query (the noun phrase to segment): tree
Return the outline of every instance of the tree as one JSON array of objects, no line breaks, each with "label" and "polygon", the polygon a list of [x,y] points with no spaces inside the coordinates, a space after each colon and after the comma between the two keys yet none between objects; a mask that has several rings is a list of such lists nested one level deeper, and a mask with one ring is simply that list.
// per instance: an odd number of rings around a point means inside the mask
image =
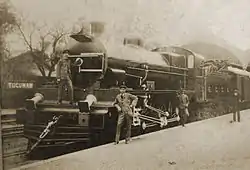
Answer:
[{"label": "tree", "polygon": [[16,18],[15,14],[11,12],[11,9],[7,1],[4,1],[0,2],[0,52],[1,62],[3,61],[3,57],[7,55],[5,55],[6,51],[8,55],[8,49],[7,51],[5,39],[6,35],[12,31],[13,31],[15,25],[17,21]]},{"label": "tree", "polygon": [[2,108],[2,102],[3,90],[2,89],[4,82],[2,81],[6,79],[3,79],[5,73],[6,73],[3,69],[3,64],[4,58],[6,58],[8,57],[10,53],[6,45],[5,38],[9,32],[10,33],[12,31],[16,22],[16,18],[14,14],[11,11],[11,9],[9,5],[6,1],[1,1],[0,4],[0,82],[0,108]]},{"label": "tree", "polygon": [[[33,58],[34,62],[39,70],[43,77],[51,77],[52,72],[55,70],[55,66],[58,62],[61,51],[57,49],[59,45],[62,45],[66,40],[64,36],[68,34],[70,32],[66,30],[65,30],[63,25],[62,24],[58,24],[54,27],[49,28],[47,24],[44,24],[41,26],[33,22],[24,22],[24,21],[23,17],[16,26],[20,34],[20,36],[29,51],[30,51]],[[28,33],[25,33],[25,29],[24,24],[27,24],[31,30],[28,31]]]},{"label": "tree", "polygon": [[5,72],[3,69],[3,64],[4,60],[8,58],[10,55],[11,54],[6,44],[5,37],[14,30],[15,25],[17,22],[15,14],[12,11],[11,13],[11,8],[7,2],[8,1],[3,1],[1,2],[0,3],[0,63],[1,67],[0,71],[1,79],[1,87],[3,84],[2,85],[3,81],[2,77]]}]

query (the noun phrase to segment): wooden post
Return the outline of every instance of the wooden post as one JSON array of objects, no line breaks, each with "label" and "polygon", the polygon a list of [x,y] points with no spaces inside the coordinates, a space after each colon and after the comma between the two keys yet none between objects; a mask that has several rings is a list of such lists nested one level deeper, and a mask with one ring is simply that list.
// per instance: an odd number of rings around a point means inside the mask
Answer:
[{"label": "wooden post", "polygon": [[208,100],[207,99],[207,77],[205,73],[204,76],[205,74],[204,79],[204,101]]},{"label": "wooden post", "polygon": [[2,144],[3,146],[2,137],[2,122],[1,117],[2,119],[1,115],[2,117],[2,109],[0,105],[0,115],[1,113],[0,118],[0,127],[1,125],[0,136],[1,136],[0,139],[0,162],[1,160],[0,165],[0,170],[3,170],[4,163],[3,162],[3,149]]},{"label": "wooden post", "polygon": [[[183,83],[183,88],[186,89],[187,85],[186,87],[187,81],[188,71],[189,70],[184,70],[184,74]],[[185,58],[185,68],[187,69],[188,67],[188,56],[184,56]]]},{"label": "wooden post", "polygon": [[182,88],[186,89],[187,85],[187,77],[188,75],[186,69],[184,72],[184,87]]},{"label": "wooden post", "polygon": [[205,69],[203,67],[201,71],[202,71],[203,82],[202,95],[203,102],[204,101],[208,100],[207,99],[207,74]]}]

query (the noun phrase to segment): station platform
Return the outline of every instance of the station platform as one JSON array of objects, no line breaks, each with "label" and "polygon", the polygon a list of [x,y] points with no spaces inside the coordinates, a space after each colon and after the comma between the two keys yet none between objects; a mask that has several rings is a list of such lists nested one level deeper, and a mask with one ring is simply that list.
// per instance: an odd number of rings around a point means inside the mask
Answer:
[{"label": "station platform", "polygon": [[208,169],[215,170],[250,170],[250,110],[241,111],[241,122],[229,123],[232,118],[232,114],[192,123],[188,124],[184,127],[180,126],[140,136],[135,138],[129,144],[125,144],[122,140],[119,145],[109,144],[69,154],[23,166],[12,170],[204,170]]}]

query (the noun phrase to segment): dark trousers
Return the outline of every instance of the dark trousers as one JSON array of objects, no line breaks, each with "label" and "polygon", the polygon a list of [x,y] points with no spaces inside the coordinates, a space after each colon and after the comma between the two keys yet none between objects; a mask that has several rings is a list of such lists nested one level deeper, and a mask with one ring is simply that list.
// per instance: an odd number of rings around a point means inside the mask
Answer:
[{"label": "dark trousers", "polygon": [[129,140],[131,136],[131,133],[132,119],[133,121],[132,117],[127,114],[121,113],[120,113],[118,117],[117,126],[116,133],[115,142],[119,142],[120,138],[121,128],[124,122],[125,120],[126,122],[126,140]]},{"label": "dark trousers", "polygon": [[70,78],[64,78],[66,79],[61,79],[58,85],[58,101],[61,102],[62,100],[62,94],[64,89],[62,88],[65,86],[67,86],[69,98],[70,102],[73,102],[73,87],[72,82]]},{"label": "dark trousers", "polygon": [[237,106],[234,110],[233,115],[233,121],[236,121],[236,114],[237,116],[238,122],[240,122],[240,111],[238,107]]},{"label": "dark trousers", "polygon": [[183,127],[184,126],[187,120],[187,115],[185,109],[184,107],[184,109],[180,108],[179,109],[180,122]]}]

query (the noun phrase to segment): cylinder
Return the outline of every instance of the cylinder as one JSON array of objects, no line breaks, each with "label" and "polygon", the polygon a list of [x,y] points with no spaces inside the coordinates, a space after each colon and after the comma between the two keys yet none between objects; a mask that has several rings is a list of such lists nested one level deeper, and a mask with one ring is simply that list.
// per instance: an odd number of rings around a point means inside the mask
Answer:
[{"label": "cylinder", "polygon": [[35,93],[34,97],[31,99],[30,100],[34,101],[34,104],[36,104],[44,99],[44,96],[43,95],[39,93]]},{"label": "cylinder", "polygon": [[36,109],[36,104],[44,100],[44,96],[40,93],[35,93],[34,97],[30,99],[27,99],[26,102],[26,109],[32,110],[30,109]]}]

